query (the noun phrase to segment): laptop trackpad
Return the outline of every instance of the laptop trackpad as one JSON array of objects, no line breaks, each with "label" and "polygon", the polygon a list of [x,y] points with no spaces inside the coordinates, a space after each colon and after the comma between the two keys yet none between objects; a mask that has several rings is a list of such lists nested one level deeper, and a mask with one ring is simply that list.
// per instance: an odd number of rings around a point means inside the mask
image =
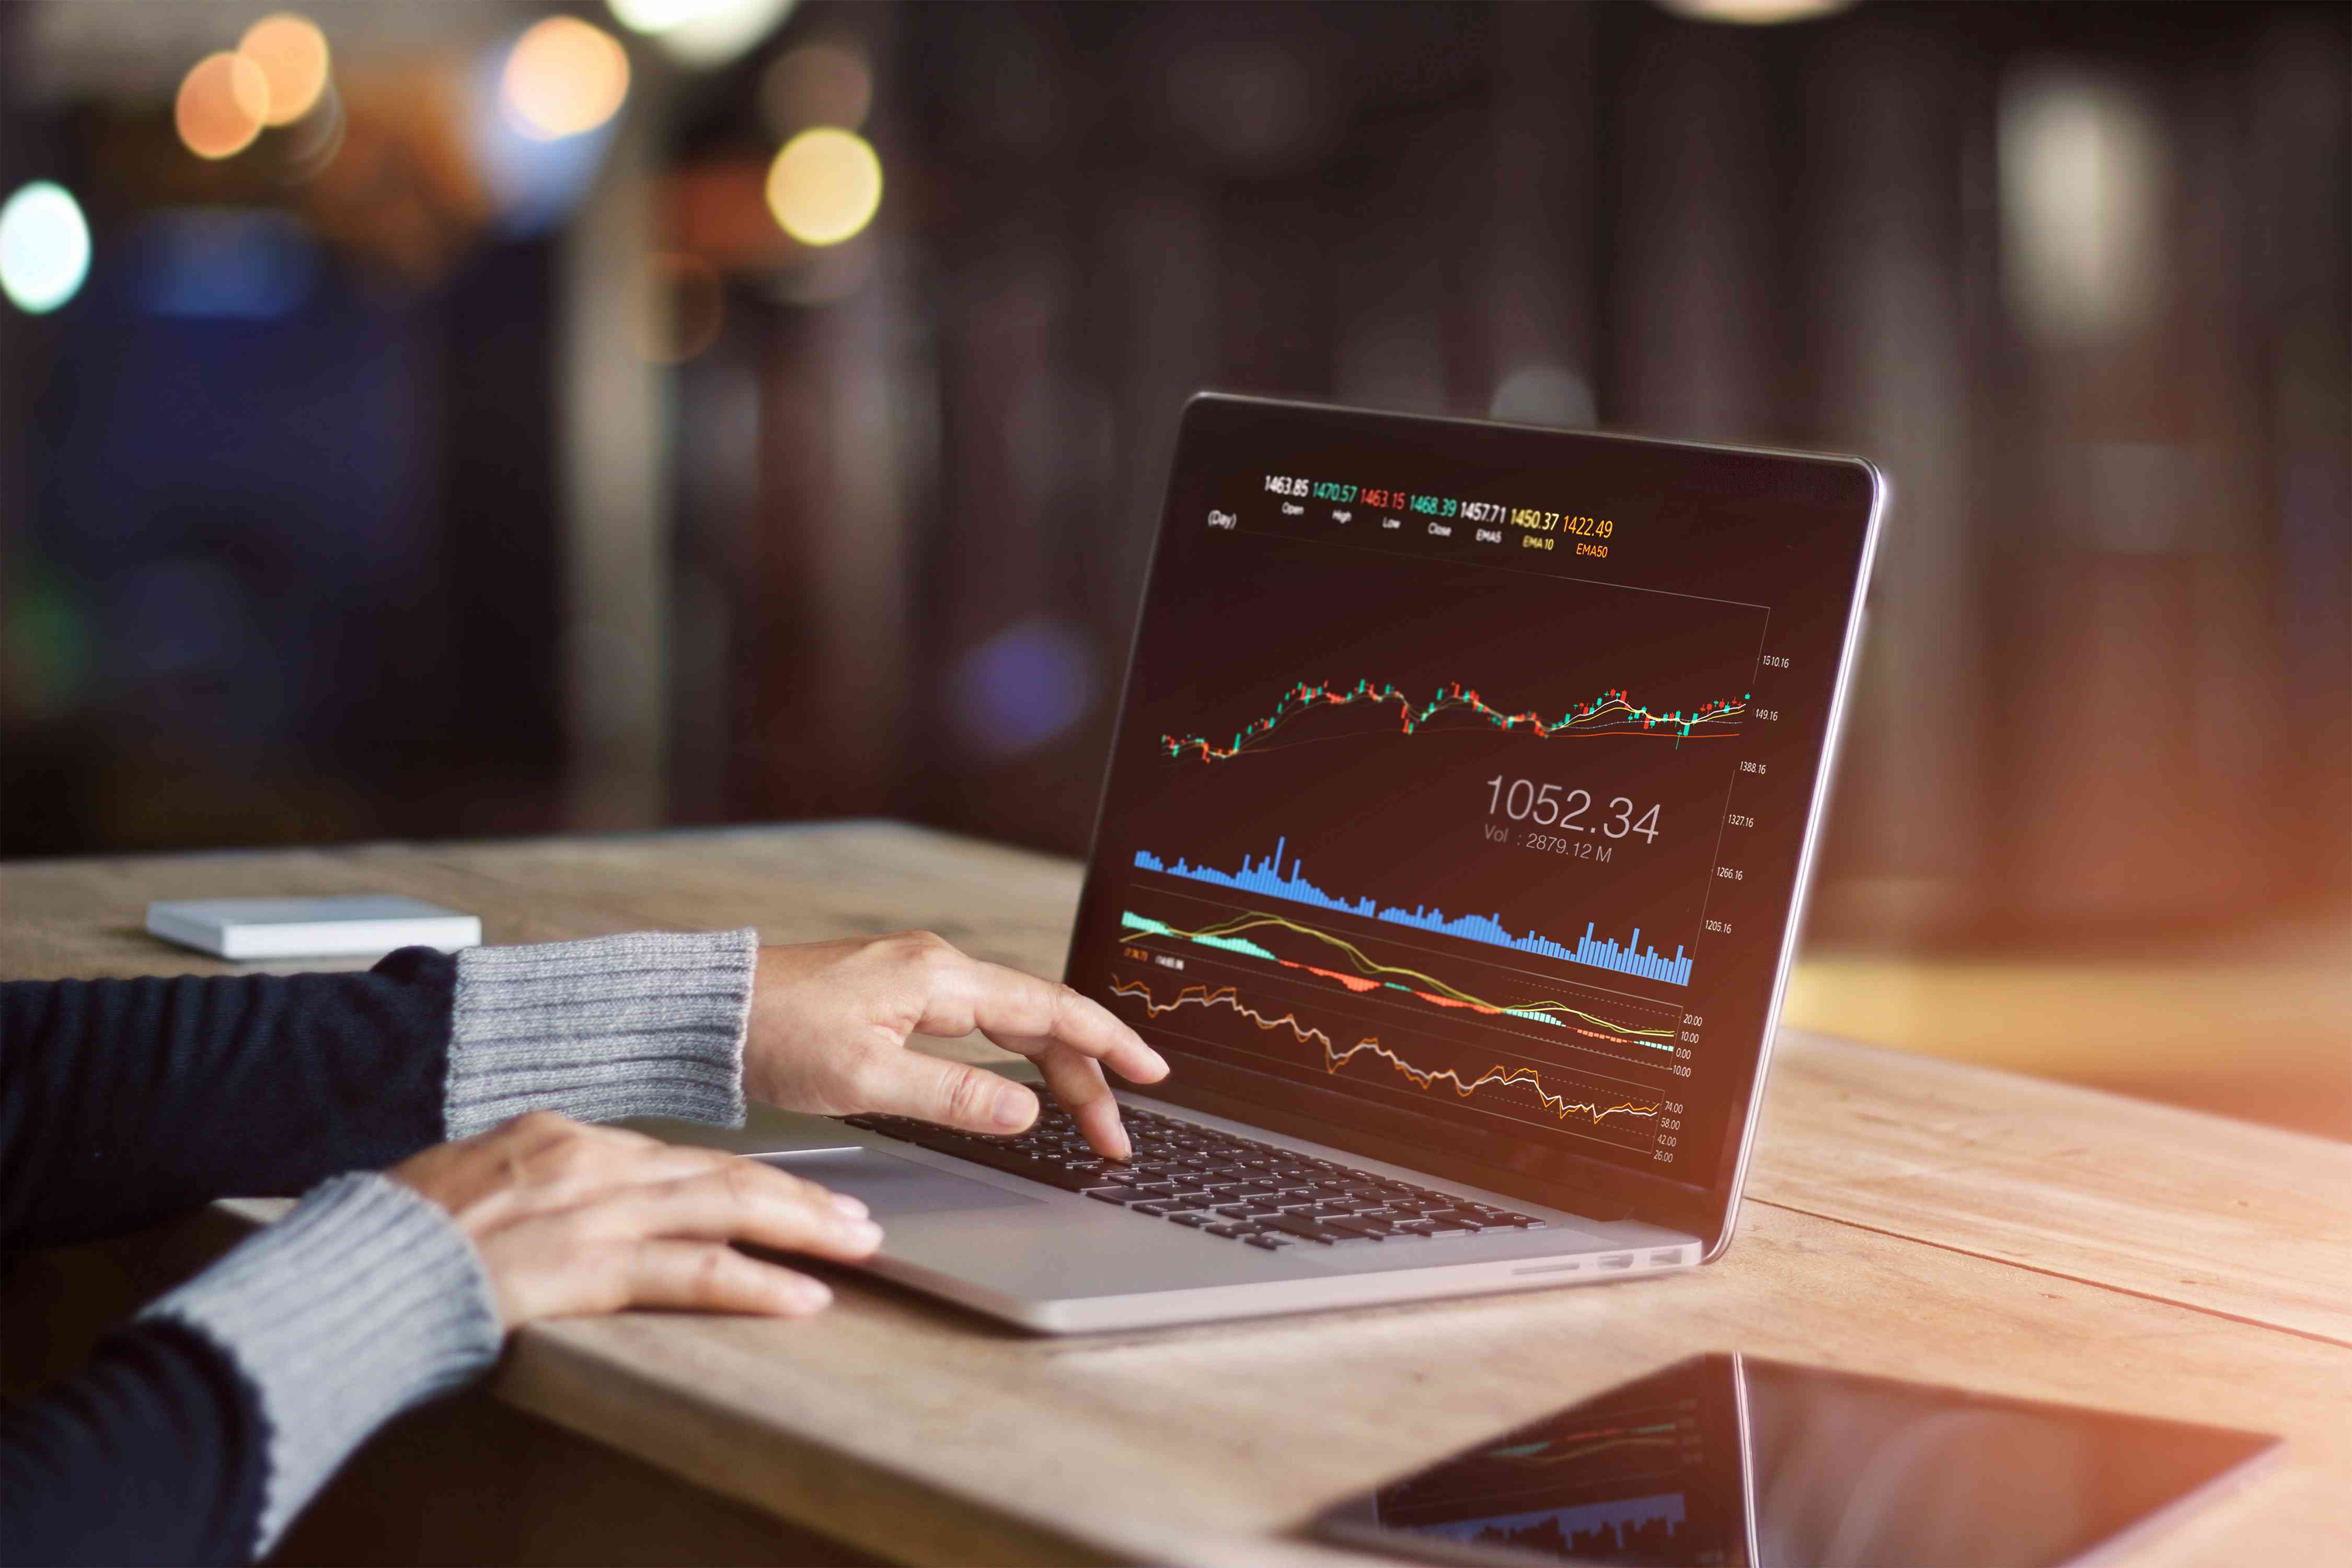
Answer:
[{"label": "laptop trackpad", "polygon": [[855,1148],[768,1154],[759,1158],[789,1173],[864,1200],[877,1221],[901,1215],[975,1211],[1036,1204],[1042,1200],[872,1150]]}]

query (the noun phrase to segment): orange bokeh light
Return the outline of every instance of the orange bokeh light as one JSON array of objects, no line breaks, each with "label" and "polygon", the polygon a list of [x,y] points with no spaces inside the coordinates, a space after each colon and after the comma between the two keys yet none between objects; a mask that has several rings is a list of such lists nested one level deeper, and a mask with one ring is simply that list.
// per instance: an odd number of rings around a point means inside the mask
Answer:
[{"label": "orange bokeh light", "polygon": [[520,37],[509,55],[501,78],[501,97],[506,112],[517,129],[534,139],[551,141],[594,130],[615,113],[628,92],[630,71],[626,52],[614,37],[576,17],[558,16],[536,23]]},{"label": "orange bokeh light", "polygon": [[197,156],[215,160],[231,156],[251,144],[267,123],[271,100],[267,78],[259,65],[239,54],[221,51],[198,61],[184,79],[175,101],[174,124],[182,142]]},{"label": "orange bokeh light", "polygon": [[324,33],[310,19],[291,13],[278,13],[262,18],[246,31],[236,53],[254,63],[262,72],[269,92],[264,123],[281,127],[301,119],[317,102],[328,81],[330,53]]}]

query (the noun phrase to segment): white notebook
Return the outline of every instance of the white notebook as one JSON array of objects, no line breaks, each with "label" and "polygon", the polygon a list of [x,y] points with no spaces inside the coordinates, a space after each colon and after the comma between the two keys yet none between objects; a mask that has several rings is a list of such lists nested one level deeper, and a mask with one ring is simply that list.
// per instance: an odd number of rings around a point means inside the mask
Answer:
[{"label": "white notebook", "polygon": [[448,952],[481,944],[479,919],[410,898],[390,895],[352,895],[312,898],[257,898],[150,902],[145,929],[162,938],[207,953],[236,960],[344,956],[379,956],[405,946],[423,945]]}]

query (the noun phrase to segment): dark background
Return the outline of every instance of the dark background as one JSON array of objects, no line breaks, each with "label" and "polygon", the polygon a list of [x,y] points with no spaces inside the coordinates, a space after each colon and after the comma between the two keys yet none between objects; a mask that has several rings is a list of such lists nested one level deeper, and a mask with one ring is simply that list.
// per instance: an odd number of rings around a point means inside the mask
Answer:
[{"label": "dark background", "polygon": [[[2113,1053],[2074,1075],[2121,1083],[2146,1056],[2190,1063],[2163,1093],[2217,1104],[2221,1050],[2303,1061],[2235,1109],[2352,1127],[2342,1025],[2352,858],[2352,22],[2337,5],[1855,5],[1779,26],[1738,26],[1655,4],[1185,6],[800,4],[724,60],[687,65],[597,5],[570,12],[626,40],[633,76],[619,116],[572,143],[581,177],[517,192],[490,152],[482,98],[516,36],[553,6],[402,3],[320,6],[344,128],[332,158],[295,166],[296,126],[217,164],[191,157],[172,130],[175,84],[267,7],[205,0],[0,5],[0,185],[56,179],[89,214],[95,259],[80,293],[47,315],[0,303],[0,847],[8,857],[887,814],[1072,853],[1083,847],[1177,411],[1200,386],[1865,453],[1896,488],[1811,934],[1826,991],[1800,984],[1790,1016],[1902,1042],[1948,1024],[1944,981],[2013,996],[2053,963],[2120,964]],[[854,117],[887,172],[873,226],[824,249],[789,240],[761,207],[760,180],[786,134]],[[1994,1023],[1948,1048],[2059,1071]],[[2234,968],[2209,992],[2176,993],[2181,954]]]}]

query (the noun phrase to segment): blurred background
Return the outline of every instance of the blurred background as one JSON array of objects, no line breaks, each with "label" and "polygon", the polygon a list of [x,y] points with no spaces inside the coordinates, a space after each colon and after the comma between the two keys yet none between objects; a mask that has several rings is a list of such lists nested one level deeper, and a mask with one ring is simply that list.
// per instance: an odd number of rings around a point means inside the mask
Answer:
[{"label": "blurred background", "polygon": [[1176,413],[1197,387],[1866,453],[1896,490],[1793,1021],[2352,1136],[2352,16],[2341,5],[1829,5],[1795,0],[1260,6],[613,0],[606,4],[22,0],[0,19],[0,855],[23,858],[394,837],[472,837],[882,814],[1073,854],[1083,851]]}]

